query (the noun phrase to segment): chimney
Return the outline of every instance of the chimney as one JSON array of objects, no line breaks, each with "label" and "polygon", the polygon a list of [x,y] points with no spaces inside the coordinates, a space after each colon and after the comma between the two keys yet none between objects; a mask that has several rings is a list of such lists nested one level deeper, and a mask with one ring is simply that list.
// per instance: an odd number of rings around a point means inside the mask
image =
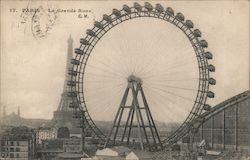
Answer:
[{"label": "chimney", "polygon": [[20,118],[20,113],[21,115],[20,111],[20,107],[18,105],[18,109],[17,114]]},{"label": "chimney", "polygon": [[3,119],[5,119],[6,115],[6,106],[4,106],[3,109]]}]

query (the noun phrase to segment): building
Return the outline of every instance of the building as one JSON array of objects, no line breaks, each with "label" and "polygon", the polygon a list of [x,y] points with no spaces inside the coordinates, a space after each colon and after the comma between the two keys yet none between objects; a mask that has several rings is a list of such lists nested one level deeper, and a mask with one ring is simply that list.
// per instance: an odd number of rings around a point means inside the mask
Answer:
[{"label": "building", "polygon": [[125,160],[126,155],[131,152],[131,149],[128,148],[123,146],[117,146],[110,148],[106,148],[99,150],[97,150],[96,154],[96,158],[98,158],[100,160],[109,160],[113,159],[118,160]]},{"label": "building", "polygon": [[71,137],[67,139],[64,139],[63,142],[63,148],[64,152],[73,153],[81,153],[82,151],[82,142],[81,138],[77,137]]},{"label": "building", "polygon": [[0,115],[0,123],[1,121],[0,125],[6,125],[17,126],[21,126],[22,124],[23,118],[19,115],[21,115],[20,111],[20,107],[19,106],[16,113],[14,112],[11,113],[7,115],[6,110],[6,105],[5,107],[4,105],[3,110],[1,114],[3,115]]},{"label": "building", "polygon": [[126,147],[122,146],[118,146],[110,148],[105,148],[101,150],[97,150],[96,154],[94,157],[88,158],[83,158],[80,160],[149,160],[153,159],[153,153],[145,151],[136,150],[132,150]]},{"label": "building", "polygon": [[2,133],[0,137],[0,148],[1,152],[0,156],[2,159],[11,160],[33,160],[35,157],[35,136],[34,131],[26,127],[22,126],[20,127],[14,127],[9,130],[6,130],[6,132]]},{"label": "building", "polygon": [[58,154],[56,158],[54,159],[57,160],[82,160],[80,159],[88,157],[84,154],[69,153],[65,152],[66,153],[62,153]]},{"label": "building", "polygon": [[131,152],[126,156],[126,160],[152,160],[153,158],[153,154],[148,152],[142,151],[133,151]]},{"label": "building", "polygon": [[21,117],[21,112],[20,107],[17,108],[17,112],[12,112],[9,114],[7,114],[7,108],[6,106],[2,107],[0,105],[0,110],[2,110],[2,113],[0,115],[0,126],[26,126],[30,128],[38,128],[38,127],[46,124],[50,121],[46,119],[29,119]]},{"label": "building", "polygon": [[57,156],[61,155],[60,159],[61,158],[62,160],[64,156],[73,155],[78,155],[82,154],[82,143],[81,138],[77,137],[59,138],[58,137],[55,139],[48,139],[42,140],[42,142],[37,152],[39,154],[37,154],[39,158],[48,160],[56,158],[60,158]]},{"label": "building", "polygon": [[228,99],[213,107],[209,113],[209,114],[203,113],[205,120],[200,126],[198,132],[194,136],[194,142],[200,142],[204,139],[209,145],[209,149],[222,150],[228,150],[232,151],[233,150],[237,151],[244,150],[250,150],[250,94],[249,90],[248,90]]},{"label": "building", "polygon": [[38,147],[37,154],[38,158],[49,160],[54,158],[59,154],[64,152],[63,149],[63,140],[61,139],[49,139],[47,140],[42,140],[42,144],[41,144],[39,149]]},{"label": "building", "polygon": [[41,144],[43,140],[53,139],[57,138],[57,130],[54,128],[45,127],[41,127],[37,129],[36,132],[36,142],[37,144]]}]

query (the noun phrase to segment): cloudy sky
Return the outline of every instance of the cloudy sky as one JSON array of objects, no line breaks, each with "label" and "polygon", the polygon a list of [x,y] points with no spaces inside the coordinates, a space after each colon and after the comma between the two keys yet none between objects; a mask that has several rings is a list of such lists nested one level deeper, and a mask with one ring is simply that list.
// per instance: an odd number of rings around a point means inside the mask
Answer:
[{"label": "cloudy sky", "polygon": [[[30,118],[51,118],[59,103],[63,87],[66,61],[67,47],[67,40],[70,34],[74,41],[74,47],[79,46],[79,39],[85,36],[85,30],[92,27],[94,20],[101,20],[103,13],[110,14],[113,8],[121,8],[123,4],[133,5],[131,1],[116,2],[114,1],[102,2],[85,1],[87,2],[74,1],[75,3],[65,1],[61,2],[49,1],[36,2],[30,1],[13,2],[1,1],[1,106],[7,106],[7,113],[16,112],[17,106],[21,106],[21,113],[23,117]],[[216,66],[216,73],[211,74],[217,81],[217,85],[210,89],[216,93],[215,99],[209,101],[210,104],[214,105],[235,95],[249,89],[249,2],[225,2],[205,1],[199,2],[193,1],[187,2],[179,1],[175,2],[169,1],[159,1],[164,6],[170,6],[177,12],[182,12],[186,17],[194,22],[195,26],[202,31],[202,36],[209,44],[209,50],[214,54],[214,60],[210,62]],[[38,23],[32,13],[22,13],[22,9],[28,7],[33,8],[39,8],[43,11],[39,16],[39,21],[41,26],[41,30],[45,31],[46,24],[50,26],[47,32],[43,32],[45,36],[41,38],[34,35],[35,32],[34,23]],[[130,42],[119,38],[120,34],[119,30],[114,30],[114,36],[107,36],[107,41],[100,44],[94,52],[102,51],[102,49],[111,50],[118,50],[114,47],[108,48],[108,40],[112,44],[116,44],[122,40],[123,45]],[[48,14],[47,9],[75,9],[77,12],[69,13]],[[154,22],[158,25],[153,25],[154,23],[148,22],[148,26],[142,29],[146,33],[150,27],[154,29],[153,33],[159,34],[156,31],[161,29],[161,22]],[[122,35],[128,38],[131,30],[137,32],[135,25],[124,24],[123,28],[130,28]],[[99,117],[101,110],[97,111],[93,108],[91,114],[95,117]],[[178,35],[173,41],[186,45]],[[90,61],[93,65],[101,65],[93,59],[98,58],[98,54],[94,54],[97,56]],[[164,121],[164,115],[155,111],[159,118],[158,120]],[[91,10],[91,12],[78,13],[78,9],[85,10]],[[90,101],[99,95],[89,96]],[[166,34],[173,36],[174,36],[169,29]],[[104,57],[112,56],[113,53],[109,52]],[[86,14],[87,18],[78,18]],[[138,22],[139,26],[146,22]],[[152,38],[154,42],[157,42],[157,38]],[[88,102],[93,105],[97,102]],[[171,56],[172,60],[177,57]],[[155,0],[152,4],[158,3]],[[46,15],[49,15],[50,22]],[[178,47],[172,48],[178,50]],[[181,48],[178,52],[182,52]]]}]

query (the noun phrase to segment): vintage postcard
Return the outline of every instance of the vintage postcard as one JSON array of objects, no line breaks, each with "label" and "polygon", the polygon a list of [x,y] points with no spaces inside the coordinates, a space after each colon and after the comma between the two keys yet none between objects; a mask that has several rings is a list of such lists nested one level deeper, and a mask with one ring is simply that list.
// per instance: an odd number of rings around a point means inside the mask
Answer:
[{"label": "vintage postcard", "polygon": [[86,160],[95,159],[138,160],[144,159],[207,160],[220,159],[231,160],[240,159],[245,160],[250,159],[250,118],[249,67],[250,58],[249,53],[250,1],[142,1],[66,0],[62,1],[56,0],[1,0],[1,33],[0,110],[0,160],[53,160],[70,159]]}]

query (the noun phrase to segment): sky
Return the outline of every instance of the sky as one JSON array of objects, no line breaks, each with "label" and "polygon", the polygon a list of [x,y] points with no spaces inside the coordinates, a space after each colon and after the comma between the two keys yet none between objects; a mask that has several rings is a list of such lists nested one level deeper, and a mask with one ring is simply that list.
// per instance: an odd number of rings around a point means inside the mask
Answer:
[{"label": "sky", "polygon": [[[88,1],[75,3],[64,1],[1,1],[1,97],[0,106],[7,106],[7,113],[16,112],[19,105],[21,109],[21,115],[26,118],[43,118],[50,119],[57,108],[60,101],[64,80],[67,50],[67,40],[70,34],[73,40],[75,48],[79,46],[79,39],[85,36],[86,29],[92,28],[94,20],[101,20],[103,14],[110,14],[113,8],[121,9],[123,4],[133,5],[132,1]],[[104,80],[102,72],[90,68],[94,66],[102,67],[107,64],[101,65],[100,61],[109,60],[109,67],[112,67],[112,72],[126,70],[120,79],[112,79],[119,84],[123,81],[118,94],[108,92],[110,88],[117,89],[113,83],[108,85],[108,82],[103,82],[103,85],[107,87],[102,93],[95,92],[100,86],[89,83],[90,90],[86,87],[89,106],[97,106],[90,108],[90,114],[98,119],[109,120],[109,114],[102,117],[103,112],[111,113],[110,115],[114,115],[116,111],[115,105],[119,102],[124,89],[126,86],[126,77],[134,72],[143,78],[135,68],[121,67],[122,66],[136,66],[136,64],[145,68],[144,62],[149,60],[153,57],[140,55],[147,51],[146,55],[150,55],[150,51],[146,47],[148,44],[157,49],[158,65],[150,66],[149,69],[153,69],[151,75],[156,75],[156,80],[161,80],[160,72],[165,72],[160,68],[170,65],[174,65],[175,59],[178,63],[191,62],[195,59],[191,55],[192,51],[186,39],[177,31],[159,21],[149,20],[135,21],[127,22],[110,32],[96,47],[91,58],[86,72],[89,73],[86,84],[92,79],[91,73],[98,74],[100,80]],[[215,56],[211,62],[216,68],[216,72],[211,74],[217,81],[217,85],[210,88],[216,95],[214,99],[209,100],[208,104],[215,105],[233,96],[249,89],[249,2],[245,1],[224,1],[220,2],[210,1],[192,1],[188,2],[182,1],[153,1],[152,4],[160,3],[164,6],[170,6],[177,12],[181,12],[185,15],[186,19],[190,19],[194,22],[195,28],[199,28],[202,33],[202,38],[206,39],[209,45],[208,50]],[[162,121],[179,121],[174,117],[164,119],[165,115],[170,116],[173,109],[175,114],[180,113],[178,108],[171,108],[171,98],[176,103],[180,105],[186,102],[175,98],[168,97],[170,102],[163,101],[163,105],[170,105],[170,108],[165,108],[161,114],[161,108],[152,108],[154,114],[157,120]],[[158,92],[157,90],[155,94],[147,88],[155,84],[149,80],[145,80],[145,88],[149,101],[155,96],[155,100],[152,100],[152,105],[158,106],[156,101],[160,102],[158,94],[168,96]],[[32,13],[22,13],[22,10],[28,6],[31,8],[40,8],[42,12],[38,14],[39,20],[34,17]],[[60,13],[55,14],[46,12],[49,9],[66,9],[71,10],[75,8],[76,12]],[[35,26],[40,22],[41,30],[45,31],[46,24],[50,27],[47,32],[43,32],[40,34],[34,34],[36,30]],[[192,62],[190,68],[182,68],[186,76],[191,78],[196,74],[188,74],[185,69],[195,70],[196,64]],[[103,100],[110,100],[108,98],[117,100],[110,109],[104,108],[107,103]],[[146,36],[150,37],[150,41],[139,43],[138,39],[146,38]],[[186,111],[181,111],[180,119],[184,118],[188,112],[189,107]],[[127,55],[121,55],[125,60],[121,60],[117,52],[123,53],[128,50]],[[186,97],[191,93],[184,93],[175,92]],[[166,51],[169,57],[163,55],[162,51]],[[185,51],[187,56],[177,54]],[[186,83],[185,85],[192,87],[193,84]],[[78,9],[86,11],[79,13]],[[105,56],[99,55],[102,51]],[[136,57],[131,59],[125,57],[132,57]],[[122,65],[116,64],[120,61]],[[177,82],[172,85],[179,85]],[[84,18],[84,13],[88,16]],[[135,27],[140,25],[140,29]],[[167,30],[162,30],[166,26]],[[169,63],[164,64],[165,60]],[[177,76],[175,79],[181,78]]]}]

